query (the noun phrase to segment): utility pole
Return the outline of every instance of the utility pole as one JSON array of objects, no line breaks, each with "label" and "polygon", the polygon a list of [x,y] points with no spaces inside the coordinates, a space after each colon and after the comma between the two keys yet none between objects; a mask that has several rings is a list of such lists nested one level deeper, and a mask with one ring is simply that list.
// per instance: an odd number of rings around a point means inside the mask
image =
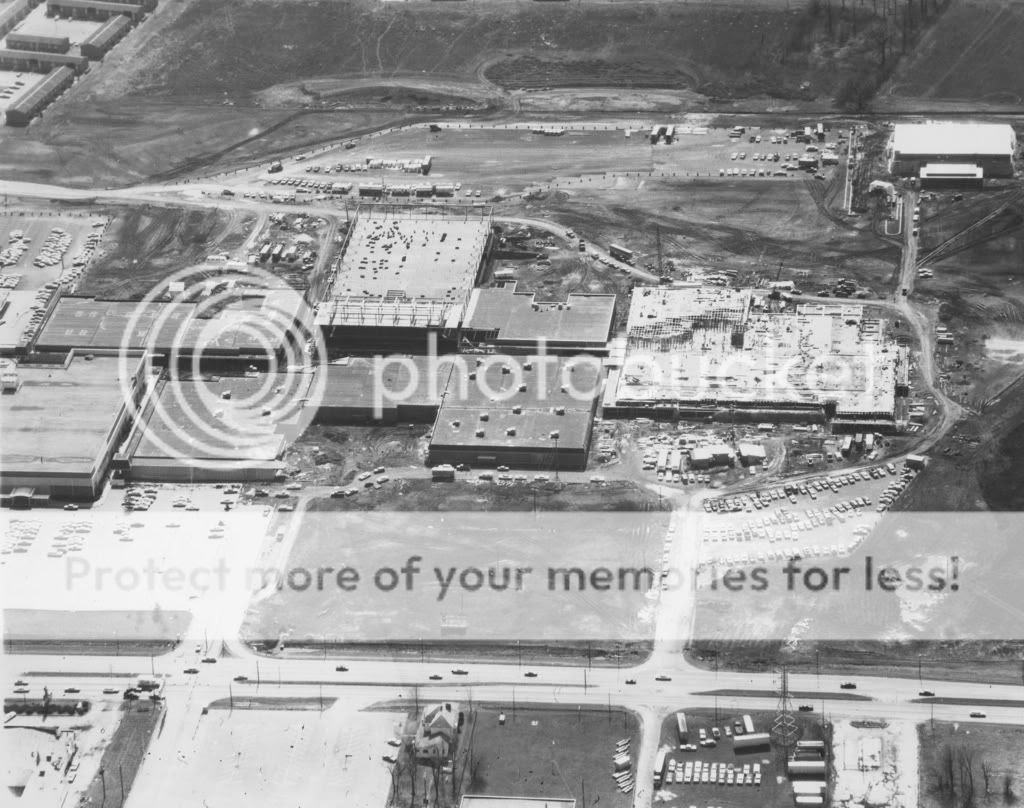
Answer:
[{"label": "utility pole", "polygon": [[657,254],[657,264],[659,280],[663,277],[663,258],[661,238],[660,229],[660,225],[656,223],[655,226],[656,244]]}]

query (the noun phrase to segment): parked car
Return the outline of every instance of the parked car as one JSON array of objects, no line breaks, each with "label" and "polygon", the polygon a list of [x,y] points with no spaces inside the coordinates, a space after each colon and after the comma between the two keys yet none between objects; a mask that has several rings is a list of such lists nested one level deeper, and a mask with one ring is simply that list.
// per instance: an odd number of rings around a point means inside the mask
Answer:
[{"label": "parked car", "polygon": [[467,675],[468,671],[464,669],[458,668],[456,669],[452,669],[451,673],[454,675]]},{"label": "parked car", "polygon": [[856,684],[852,682],[845,682],[840,685],[841,690],[842,689],[852,690],[857,688]]},{"label": "parked car", "polygon": [[974,711],[970,713],[970,718],[986,718],[986,713],[979,711]]},{"label": "parked car", "polygon": [[926,697],[932,697],[935,695],[933,691],[927,690],[923,690],[919,692],[919,696]]}]

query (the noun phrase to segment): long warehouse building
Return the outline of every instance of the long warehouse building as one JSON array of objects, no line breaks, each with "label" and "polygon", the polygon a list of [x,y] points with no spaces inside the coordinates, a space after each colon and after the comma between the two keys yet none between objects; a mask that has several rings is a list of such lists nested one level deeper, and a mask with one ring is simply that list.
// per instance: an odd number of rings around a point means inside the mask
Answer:
[{"label": "long warehouse building", "polygon": [[21,21],[27,17],[36,3],[29,0],[13,0],[0,8],[0,37],[4,36],[14,29]]},{"label": "long warehouse building", "polygon": [[66,54],[70,49],[70,41],[68,37],[25,34],[16,32],[8,35],[6,39],[6,47],[13,50]]},{"label": "long warehouse building", "polygon": [[982,169],[985,177],[1012,177],[1014,173],[1013,159],[1017,144],[1013,128],[1008,124],[949,122],[926,122],[922,123],[895,124],[890,149],[890,168],[892,173],[902,176],[918,176],[922,168],[932,164],[972,165]]},{"label": "long warehouse building", "polygon": [[79,55],[16,50],[9,48],[1,48],[0,53],[0,69],[20,71],[48,72],[58,67],[68,67],[81,74],[87,70],[89,62],[87,58]]},{"label": "long warehouse building", "polygon": [[156,6],[155,0],[147,0],[145,4],[132,3],[110,2],[103,0],[48,0],[47,5],[48,15],[78,19],[103,20],[122,14],[134,18],[142,16],[145,12],[153,10]]},{"label": "long warehouse building", "polygon": [[132,25],[132,18],[122,13],[109,18],[103,25],[82,42],[80,48],[82,55],[92,60],[100,60],[119,41],[128,33]]},{"label": "long warehouse building", "polygon": [[70,67],[58,67],[50,72],[46,77],[5,110],[5,120],[8,125],[19,126],[25,126],[46,107],[74,83],[75,73]]}]

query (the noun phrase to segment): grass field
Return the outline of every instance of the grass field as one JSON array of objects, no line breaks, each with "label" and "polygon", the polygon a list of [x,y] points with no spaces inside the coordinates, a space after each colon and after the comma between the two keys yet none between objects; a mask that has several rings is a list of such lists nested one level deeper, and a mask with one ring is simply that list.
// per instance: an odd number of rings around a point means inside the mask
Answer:
[{"label": "grass field", "polygon": [[955,0],[933,28],[919,42],[913,53],[897,69],[886,91],[893,101],[899,97],[929,100],[952,99],[977,105],[1000,104],[1018,108],[1023,101],[1019,67],[1024,61],[1024,6],[1014,0]]},{"label": "grass field", "polygon": [[186,611],[76,611],[24,609],[4,609],[3,616],[5,647],[21,652],[53,653],[58,646],[63,653],[110,653],[130,655],[162,652],[175,643],[186,630],[191,618]]},{"label": "grass field", "polygon": [[1024,776],[1024,728],[1011,726],[965,723],[930,722],[921,724],[918,729],[920,754],[919,779],[920,805],[924,808],[951,808],[968,804],[991,805],[1012,805],[1018,802]]},{"label": "grass field", "polygon": [[632,804],[632,795],[621,794],[611,776],[616,741],[629,738],[634,761],[638,752],[639,726],[634,715],[619,710],[560,708],[539,708],[528,705],[504,705],[505,725],[499,725],[497,709],[477,709],[472,736],[471,769],[474,776],[467,789],[470,794],[502,796],[513,794],[528,797],[568,798],[576,800],[578,805],[626,808]]},{"label": "grass field", "polygon": [[[632,573],[655,564],[668,513],[600,513],[577,510],[563,514],[541,511],[532,516],[493,508],[486,512],[401,510],[306,513],[298,527],[280,589],[271,584],[251,603],[241,635],[247,642],[272,644],[279,638],[292,645],[374,641],[378,643],[422,641],[432,645],[560,642],[645,642],[652,630],[652,612],[645,594],[653,583],[653,573]],[[399,573],[402,581],[391,587],[390,577],[414,558],[420,573]],[[613,571],[609,583],[593,578],[601,568]],[[344,587],[336,575],[348,568]],[[576,572],[562,574],[563,569],[581,569],[582,581]],[[580,496],[567,497],[578,509]],[[451,628],[457,616],[462,631]],[[522,489],[515,498],[529,500]],[[307,573],[314,577],[304,585]]]},{"label": "grass field", "polygon": [[84,804],[110,806],[121,808],[128,800],[135,779],[145,757],[150,740],[164,713],[164,704],[141,700],[123,702],[121,719],[103,755],[100,772],[90,784],[84,796]]}]

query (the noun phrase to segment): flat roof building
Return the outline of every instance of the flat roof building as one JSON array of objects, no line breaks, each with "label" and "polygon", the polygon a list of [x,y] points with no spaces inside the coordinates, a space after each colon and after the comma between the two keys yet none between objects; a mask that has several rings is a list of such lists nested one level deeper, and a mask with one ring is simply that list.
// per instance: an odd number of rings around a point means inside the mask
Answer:
[{"label": "flat roof building", "polygon": [[100,495],[112,456],[129,429],[131,408],[125,391],[137,402],[144,390],[144,366],[142,353],[128,354],[123,365],[120,355],[71,351],[60,355],[37,355],[15,364],[5,360],[5,374],[16,376],[17,384],[7,385],[0,399],[0,420],[3,424],[3,439],[0,445],[0,490],[6,499],[16,489],[24,489],[20,497],[26,501],[6,504],[30,504],[32,500],[51,497],[63,500],[91,501]]},{"label": "flat roof building", "polygon": [[895,125],[890,147],[890,170],[895,174],[903,176],[917,176],[922,167],[930,163],[970,164],[982,169],[986,177],[1012,177],[1014,172],[1013,159],[1017,144],[1013,128],[1008,124],[969,122],[946,122],[930,121],[921,123],[903,123]]},{"label": "flat roof building", "polygon": [[511,467],[546,469],[585,469],[589,450],[593,420],[603,374],[600,360],[584,357],[527,357],[491,355],[479,356],[465,355],[465,371],[452,371],[434,426],[428,453],[430,465],[466,463],[476,467],[507,465]]},{"label": "flat roof building", "polygon": [[767,410],[777,417],[787,410],[804,416],[817,412],[822,418],[894,419],[898,350],[886,343],[880,321],[865,316],[862,305],[800,305],[795,313],[769,313],[750,290],[683,288],[634,289],[629,318],[626,351],[622,366],[610,372],[603,406],[608,417],[713,415],[720,411],[748,411],[752,419],[763,420]]},{"label": "flat roof building", "polygon": [[68,350],[72,348],[115,349],[123,346],[166,353],[174,350],[187,357],[200,348],[204,357],[266,356],[266,347],[247,325],[251,322],[253,309],[265,305],[274,307],[279,299],[288,304],[285,295],[271,299],[272,292],[263,298],[254,298],[222,310],[212,317],[200,316],[202,310],[199,303],[187,301],[152,302],[110,301],[87,297],[64,297],[59,300],[36,340],[38,350]]},{"label": "flat roof building", "polygon": [[[205,375],[194,378],[162,378],[154,387],[150,399],[145,401],[123,452],[114,460],[118,469],[129,480],[193,482],[204,481],[270,481],[283,470],[283,452],[301,429],[292,429],[289,420],[279,420],[276,412],[254,412],[252,402],[261,400],[261,391],[292,385],[286,394],[271,397],[286,406],[307,396],[314,380],[314,373],[266,374],[251,372],[239,375]],[[288,413],[298,422],[305,423],[296,413]]]},{"label": "flat roof building", "polygon": [[534,352],[543,347],[550,352],[606,354],[614,317],[616,298],[613,294],[570,294],[564,302],[537,302],[535,293],[519,293],[514,283],[495,288],[476,289],[471,293],[463,326],[463,336],[472,342],[485,343],[501,350]]},{"label": "flat roof building", "polygon": [[328,293],[317,309],[317,320],[330,346],[343,347],[350,352],[413,349],[425,352],[427,335],[432,333],[454,344],[471,292],[479,276],[490,240],[489,214],[472,211],[458,216],[441,215],[384,205],[362,206],[349,234],[342,256],[332,274]]},{"label": "flat roof building", "polygon": [[385,357],[353,357],[332,363],[322,370],[326,375],[324,393],[317,418],[321,423],[362,423],[377,422],[392,423],[400,421],[433,423],[454,365],[443,357],[415,356],[389,356]]}]

